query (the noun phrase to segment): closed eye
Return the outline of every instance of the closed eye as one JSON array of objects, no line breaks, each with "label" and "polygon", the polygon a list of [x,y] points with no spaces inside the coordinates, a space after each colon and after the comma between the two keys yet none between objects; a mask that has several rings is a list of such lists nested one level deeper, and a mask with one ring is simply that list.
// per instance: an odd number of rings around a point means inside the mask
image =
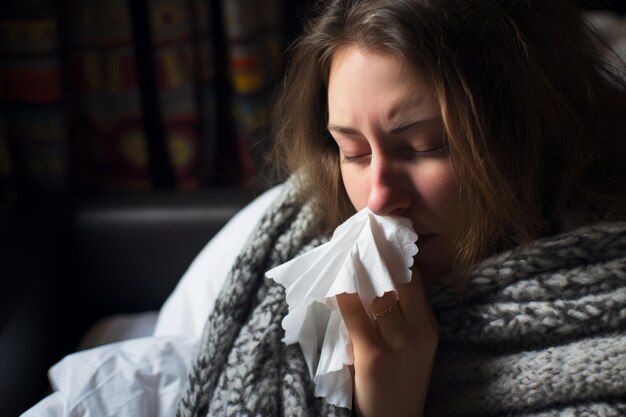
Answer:
[{"label": "closed eye", "polygon": [[[409,158],[422,157],[437,156],[445,154],[447,150],[446,143],[441,144],[431,149],[425,150],[410,150],[408,154]],[[371,156],[370,152],[356,155],[343,155],[342,160],[343,163],[353,163],[361,161],[365,161]]]},{"label": "closed eye", "polygon": [[364,153],[366,154],[355,155],[353,156],[343,155],[342,162],[345,163],[353,163],[362,160],[364,160],[370,156],[371,156],[371,153]]},{"label": "closed eye", "polygon": [[419,156],[431,156],[441,154],[447,150],[446,144],[445,142],[433,148],[426,150],[413,150],[413,153]]}]

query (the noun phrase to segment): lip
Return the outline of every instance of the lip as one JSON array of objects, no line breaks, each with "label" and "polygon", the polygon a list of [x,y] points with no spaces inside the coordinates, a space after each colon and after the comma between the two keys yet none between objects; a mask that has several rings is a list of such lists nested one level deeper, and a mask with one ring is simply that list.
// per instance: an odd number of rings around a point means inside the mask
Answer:
[{"label": "lip", "polygon": [[438,236],[435,234],[421,234],[417,233],[418,235],[418,240],[415,242],[418,246],[426,244],[430,242]]},{"label": "lip", "polygon": [[422,238],[427,239],[436,236],[436,234],[432,233],[422,233],[416,232],[416,233],[418,236],[418,240],[421,240]]}]

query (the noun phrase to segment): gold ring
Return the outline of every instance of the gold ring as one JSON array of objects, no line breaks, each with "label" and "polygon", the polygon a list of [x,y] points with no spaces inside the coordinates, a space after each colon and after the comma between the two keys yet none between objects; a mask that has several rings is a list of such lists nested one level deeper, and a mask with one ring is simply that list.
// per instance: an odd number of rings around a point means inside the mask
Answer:
[{"label": "gold ring", "polygon": [[394,312],[398,310],[399,310],[399,304],[396,302],[393,306],[379,312],[375,313],[374,314],[375,319],[377,320]]}]

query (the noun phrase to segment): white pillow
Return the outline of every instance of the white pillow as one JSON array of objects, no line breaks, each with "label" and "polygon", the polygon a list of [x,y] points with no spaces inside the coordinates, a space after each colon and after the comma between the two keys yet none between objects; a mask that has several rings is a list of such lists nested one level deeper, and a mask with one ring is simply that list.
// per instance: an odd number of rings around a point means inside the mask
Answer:
[{"label": "white pillow", "polygon": [[156,336],[186,336],[199,337],[202,332],[203,326],[228,273],[231,268],[236,257],[239,253],[261,217],[282,190],[282,185],[268,190],[236,214],[215,236],[201,251],[196,257],[160,310],[154,334]]}]

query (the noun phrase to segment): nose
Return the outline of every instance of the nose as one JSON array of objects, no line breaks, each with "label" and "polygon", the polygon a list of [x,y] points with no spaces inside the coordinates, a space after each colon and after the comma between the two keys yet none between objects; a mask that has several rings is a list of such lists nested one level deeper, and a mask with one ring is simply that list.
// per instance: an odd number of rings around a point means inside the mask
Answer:
[{"label": "nose", "polygon": [[381,216],[396,215],[402,215],[410,205],[411,199],[411,195],[407,187],[408,179],[407,175],[400,163],[395,162],[383,155],[373,155],[370,165],[370,190],[368,200],[368,208],[374,213]]}]

